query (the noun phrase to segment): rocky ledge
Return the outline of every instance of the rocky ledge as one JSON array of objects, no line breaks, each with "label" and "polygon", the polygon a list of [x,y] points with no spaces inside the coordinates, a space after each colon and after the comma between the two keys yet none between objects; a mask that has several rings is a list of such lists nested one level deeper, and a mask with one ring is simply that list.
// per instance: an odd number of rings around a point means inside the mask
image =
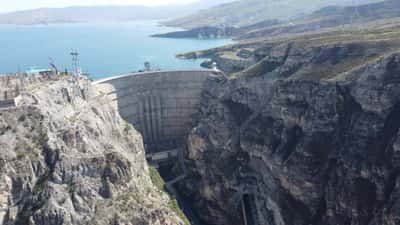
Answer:
[{"label": "rocky ledge", "polygon": [[[78,81],[69,77],[37,82],[29,85],[16,100],[16,107],[0,110],[0,225],[62,225],[85,224],[89,225],[128,224],[168,225],[184,224],[174,211],[168,207],[169,197],[156,188],[151,181],[140,134],[122,119],[109,99],[97,90],[90,88],[84,92],[87,82],[83,79]],[[86,97],[82,93],[90,93]]]}]

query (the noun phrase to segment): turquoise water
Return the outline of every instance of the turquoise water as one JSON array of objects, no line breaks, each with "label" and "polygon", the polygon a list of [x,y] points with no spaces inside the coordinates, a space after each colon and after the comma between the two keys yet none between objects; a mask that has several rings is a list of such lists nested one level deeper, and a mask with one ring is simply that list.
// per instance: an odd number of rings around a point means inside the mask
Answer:
[{"label": "turquoise water", "polygon": [[231,40],[212,40],[152,38],[148,35],[172,31],[176,29],[158,26],[156,21],[139,21],[141,22],[117,23],[102,23],[42,25],[25,26],[5,25],[0,25],[0,73],[11,73],[19,70],[24,71],[32,67],[47,68],[51,57],[59,70],[72,69],[72,62],[70,54],[72,49],[77,49],[80,54],[80,65],[84,72],[88,72],[93,79],[97,79],[142,69],[144,61],[149,61],[153,67],[164,69],[177,69],[200,68],[201,60],[182,60],[175,58],[175,54],[184,52],[209,48],[228,44]]}]

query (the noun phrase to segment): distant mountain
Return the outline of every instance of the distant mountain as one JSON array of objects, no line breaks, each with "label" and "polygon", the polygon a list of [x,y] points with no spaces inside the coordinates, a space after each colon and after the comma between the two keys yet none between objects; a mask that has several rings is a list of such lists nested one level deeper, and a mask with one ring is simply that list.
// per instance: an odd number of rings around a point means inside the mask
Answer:
[{"label": "distant mountain", "polygon": [[365,23],[372,22],[381,23],[388,19],[400,18],[400,0],[385,0],[384,2],[380,2],[356,6],[331,6],[323,8],[301,19],[297,19],[274,25],[268,26],[260,26],[253,29],[249,29],[239,35],[235,37],[242,40],[251,39],[262,39],[266,37],[272,37],[282,35],[298,34],[308,32],[341,26],[358,26],[364,29]]},{"label": "distant mountain", "polygon": [[285,21],[272,20],[268,20],[248,26],[237,27],[200,27],[187,30],[155,35],[156,37],[173,38],[205,38],[232,37],[236,40],[263,39],[286,35],[303,34],[308,32],[312,32],[323,29],[328,29],[340,26],[357,26],[361,28],[365,28],[365,23],[372,22],[381,23],[388,19],[400,19],[400,0],[384,0],[386,1],[354,6],[331,6],[325,7],[305,16]]},{"label": "distant mountain", "polygon": [[205,9],[224,3],[229,2],[234,0],[203,0],[192,4],[182,5],[175,5],[154,7],[138,6],[75,6],[63,8],[44,8],[0,14],[0,24],[39,24],[62,23],[90,22],[109,21],[122,21],[145,20],[153,20],[170,19],[179,16],[183,16],[198,12],[200,10]]},{"label": "distant mountain", "polygon": [[359,4],[363,4],[375,2],[379,2],[379,0],[361,0],[357,1],[351,0],[241,0],[223,4],[194,14],[169,21],[165,23],[166,25],[187,28],[192,28],[210,26],[230,26],[239,27],[246,26],[268,20],[273,20],[275,19],[284,20],[301,16],[312,12],[326,6],[335,5],[351,5],[355,3]]},{"label": "distant mountain", "polygon": [[350,6],[345,7],[335,6],[326,7],[319,10],[310,15],[309,18],[310,20],[318,18],[327,18],[339,20],[344,21],[362,22],[379,19],[391,18],[400,16],[400,0],[385,0],[385,1],[372,4],[368,4],[362,5],[356,7]]}]

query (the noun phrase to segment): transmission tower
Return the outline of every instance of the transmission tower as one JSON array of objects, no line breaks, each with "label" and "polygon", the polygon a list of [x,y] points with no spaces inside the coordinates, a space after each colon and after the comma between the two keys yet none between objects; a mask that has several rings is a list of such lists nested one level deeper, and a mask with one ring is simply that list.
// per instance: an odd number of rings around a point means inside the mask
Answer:
[{"label": "transmission tower", "polygon": [[72,57],[72,62],[73,72],[75,76],[78,76],[80,74],[79,63],[79,54],[77,50],[74,50],[70,53]]}]

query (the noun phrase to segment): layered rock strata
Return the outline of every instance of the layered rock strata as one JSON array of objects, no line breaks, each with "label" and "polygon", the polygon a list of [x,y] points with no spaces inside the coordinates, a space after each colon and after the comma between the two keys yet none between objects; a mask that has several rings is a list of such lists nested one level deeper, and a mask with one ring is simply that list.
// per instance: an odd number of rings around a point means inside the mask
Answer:
[{"label": "layered rock strata", "polygon": [[[186,164],[190,175],[188,179],[180,184],[180,190],[193,200],[199,216],[208,224],[222,225],[231,224],[244,224],[244,217],[253,224],[266,225],[400,225],[400,53],[395,53],[380,55],[374,53],[374,47],[351,43],[306,48],[293,44],[267,49],[265,58],[251,69],[232,79],[220,78],[210,78],[207,82],[196,124],[187,139]],[[364,62],[356,60],[360,55]]]}]

